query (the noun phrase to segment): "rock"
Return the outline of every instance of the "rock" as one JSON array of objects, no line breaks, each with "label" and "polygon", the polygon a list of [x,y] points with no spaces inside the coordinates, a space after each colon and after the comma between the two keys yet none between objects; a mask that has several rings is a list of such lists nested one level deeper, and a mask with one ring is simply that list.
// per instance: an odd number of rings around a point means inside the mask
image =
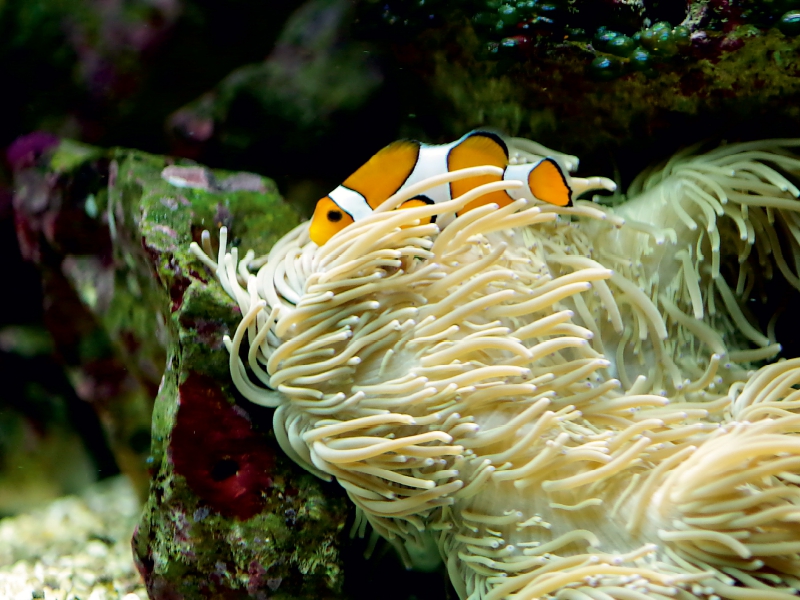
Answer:
[{"label": "rock", "polygon": [[385,92],[381,93],[384,76],[374,55],[373,45],[352,39],[350,33],[355,15],[353,3],[347,0],[309,0],[301,5],[288,19],[270,54],[263,62],[241,65],[201,96],[172,114],[168,123],[174,151],[182,155],[255,169],[268,164],[272,172],[295,178],[335,178],[367,159],[370,153],[394,134],[396,119],[392,110],[387,109]]},{"label": "rock", "polygon": [[18,232],[25,255],[39,266],[45,287],[48,321],[55,343],[79,395],[98,410],[119,464],[141,491],[151,475],[150,490],[133,541],[135,560],[152,599],[221,597],[332,598],[341,596],[342,572],[339,545],[347,510],[340,492],[322,494],[321,482],[300,470],[280,454],[271,431],[271,411],[251,405],[235,394],[228,376],[228,358],[221,339],[234,329],[239,310],[213,282],[213,275],[186,250],[203,229],[227,225],[235,239],[264,251],[299,220],[282,202],[272,181],[257,175],[209,170],[193,163],[126,150],[103,151],[61,140],[29,152],[16,173]]},{"label": "rock", "polygon": [[155,56],[162,53],[186,5],[183,0],[132,1],[71,0],[61,3],[34,0],[24,5],[2,5],[2,21],[5,31],[14,32],[0,40],[0,59],[3,63],[3,81],[8,91],[6,109],[16,117],[0,125],[0,145],[4,146],[23,132],[43,126],[59,130],[68,130],[84,138],[97,139],[106,135],[109,129],[126,125],[120,121],[131,117],[131,100],[148,87]]},{"label": "rock", "polygon": [[486,0],[457,4],[430,0],[424,3],[370,2],[360,3],[355,36],[374,42],[394,59],[395,86],[416,91],[406,97],[405,112],[415,116],[403,122],[403,135],[434,141],[449,141],[478,126],[496,127],[581,156],[585,167],[608,173],[618,167],[626,181],[651,163],[703,138],[722,136],[731,139],[797,135],[800,130],[798,60],[799,38],[793,35],[792,2],[760,2],[749,0],[670,2],[559,0],[533,2]]},{"label": "rock", "polygon": [[[110,156],[96,149],[71,142],[57,141],[23,153],[24,160],[14,162],[16,193],[14,199],[17,234],[23,257],[37,265],[41,275],[45,309],[44,321],[52,337],[56,355],[63,367],[75,393],[82,402],[93,406],[105,428],[108,441],[118,465],[134,482],[143,496],[147,488],[146,460],[149,453],[152,403],[163,368],[166,336],[164,321],[159,321],[154,310],[158,305],[153,292],[146,284],[149,272],[128,258],[115,258],[112,236],[103,209],[106,202]],[[38,134],[33,134],[15,143],[13,147],[33,146]]]}]

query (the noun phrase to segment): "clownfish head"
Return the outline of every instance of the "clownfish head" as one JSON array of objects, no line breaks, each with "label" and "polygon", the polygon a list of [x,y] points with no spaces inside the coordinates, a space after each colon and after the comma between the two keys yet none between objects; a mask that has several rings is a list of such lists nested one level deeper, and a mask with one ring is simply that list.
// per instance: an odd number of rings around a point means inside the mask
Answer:
[{"label": "clownfish head", "polygon": [[309,234],[311,241],[320,246],[324,244],[332,237],[347,226],[353,223],[354,219],[333,201],[330,197],[326,196],[318,201],[309,228]]}]

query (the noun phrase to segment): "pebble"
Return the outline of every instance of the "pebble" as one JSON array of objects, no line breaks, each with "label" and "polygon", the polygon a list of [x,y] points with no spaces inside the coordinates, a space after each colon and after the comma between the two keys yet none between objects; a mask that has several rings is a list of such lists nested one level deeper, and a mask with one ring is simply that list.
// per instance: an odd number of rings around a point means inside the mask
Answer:
[{"label": "pebble", "polygon": [[40,509],[0,520],[0,598],[5,600],[148,600],[145,587],[133,564],[130,541],[140,510],[134,491],[127,480],[120,476],[95,485],[80,497],[62,498]]}]

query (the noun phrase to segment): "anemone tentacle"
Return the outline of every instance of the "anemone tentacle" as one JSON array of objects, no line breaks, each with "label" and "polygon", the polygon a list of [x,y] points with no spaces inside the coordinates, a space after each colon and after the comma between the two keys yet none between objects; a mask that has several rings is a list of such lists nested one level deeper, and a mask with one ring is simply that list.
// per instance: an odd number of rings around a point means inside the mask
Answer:
[{"label": "anemone tentacle", "polygon": [[[763,332],[743,307],[769,277],[778,276],[800,291],[800,193],[789,177],[800,173],[800,160],[788,151],[800,141],[768,141],[722,147],[705,154],[683,153],[635,183],[626,202],[612,210],[578,200],[573,207],[533,206],[521,200],[501,209],[491,205],[456,215],[468,201],[514,182],[488,184],[450,202],[394,211],[407,198],[399,194],[366,219],[342,230],[320,249],[309,241],[306,225],[293,230],[262,260],[226,251],[224,231],[216,262],[196,244],[191,249],[213,270],[245,316],[228,346],[234,383],[249,400],[274,407],[276,436],[288,455],[315,474],[336,479],[376,531],[395,545],[410,563],[433,540],[461,597],[478,600],[679,598],[789,599],[800,591],[800,440],[800,358],[753,369],[753,363],[773,359],[781,349],[774,339],[774,322]],[[517,141],[519,158],[537,148]],[[586,187],[610,187],[599,178],[587,178]],[[425,224],[434,214],[449,225]]]}]

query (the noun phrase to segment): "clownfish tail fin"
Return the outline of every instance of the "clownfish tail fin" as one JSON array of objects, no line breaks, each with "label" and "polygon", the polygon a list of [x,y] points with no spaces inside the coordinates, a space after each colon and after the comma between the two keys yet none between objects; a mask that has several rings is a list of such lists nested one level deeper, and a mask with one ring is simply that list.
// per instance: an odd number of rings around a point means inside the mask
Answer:
[{"label": "clownfish tail fin", "polygon": [[528,185],[533,196],[537,199],[557,206],[566,207],[573,206],[572,197],[573,193],[563,169],[553,158],[548,157],[543,159],[532,168],[528,176]]}]

